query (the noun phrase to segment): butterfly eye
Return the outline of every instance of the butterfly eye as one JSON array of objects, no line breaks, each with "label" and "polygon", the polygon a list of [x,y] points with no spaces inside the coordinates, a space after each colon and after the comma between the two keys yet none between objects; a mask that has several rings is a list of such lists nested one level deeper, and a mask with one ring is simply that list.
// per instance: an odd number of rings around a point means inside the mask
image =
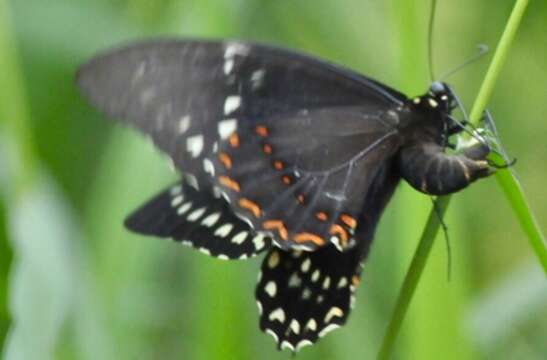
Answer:
[{"label": "butterfly eye", "polygon": [[436,95],[440,95],[447,92],[447,90],[445,86],[442,82],[437,81],[432,83],[430,90],[431,92]]}]

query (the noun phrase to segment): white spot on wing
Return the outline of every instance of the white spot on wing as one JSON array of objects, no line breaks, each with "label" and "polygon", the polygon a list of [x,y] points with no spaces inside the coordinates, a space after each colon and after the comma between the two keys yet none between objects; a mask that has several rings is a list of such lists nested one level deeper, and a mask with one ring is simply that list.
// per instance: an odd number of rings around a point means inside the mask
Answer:
[{"label": "white spot on wing", "polygon": [[278,265],[280,261],[279,254],[277,251],[273,251],[268,259],[268,267],[271,269],[273,269],[278,266]]},{"label": "white spot on wing", "polygon": [[243,243],[247,237],[248,236],[248,232],[246,231],[241,231],[236,235],[232,237],[231,241],[234,243],[239,245]]},{"label": "white spot on wing", "polygon": [[206,248],[199,248],[199,251],[206,255],[210,256],[211,255],[210,251]]},{"label": "white spot on wing", "polygon": [[343,249],[341,245],[338,237],[337,236],[333,236],[330,238],[330,242],[335,245],[335,246],[338,251],[343,252]]},{"label": "white spot on wing", "polygon": [[265,332],[273,337],[276,343],[279,341],[277,334],[272,330],[270,329],[265,329]]},{"label": "white spot on wing", "polygon": [[259,88],[262,84],[264,79],[265,71],[264,69],[261,69],[254,71],[251,75],[252,88],[255,89]]},{"label": "white spot on wing", "polygon": [[233,227],[233,224],[229,223],[226,223],[219,227],[214,233],[215,236],[225,237],[229,234]]},{"label": "white spot on wing", "polygon": [[177,129],[179,134],[183,134],[184,133],[188,130],[190,126],[191,120],[189,115],[185,115],[180,118],[178,122],[178,129]]},{"label": "white spot on wing", "polygon": [[342,277],[342,279],[341,277],[338,283],[337,286],[338,290],[339,289],[343,288],[347,286],[348,282],[346,277]]},{"label": "white spot on wing", "polygon": [[178,215],[182,215],[184,214],[191,209],[192,205],[192,201],[191,203],[190,201],[185,203],[178,208],[177,213]]},{"label": "white spot on wing", "polygon": [[201,153],[203,149],[204,144],[204,140],[202,135],[196,135],[188,138],[186,142],[187,146],[187,151],[191,153],[194,158],[198,157]]},{"label": "white spot on wing", "polygon": [[241,97],[237,95],[231,95],[226,98],[224,105],[224,114],[227,115],[233,112],[238,109],[241,104]]},{"label": "white spot on wing", "polygon": [[173,197],[174,196],[181,194],[182,190],[182,186],[180,185],[175,185],[170,189],[170,193]]},{"label": "white spot on wing", "polygon": [[296,272],[294,272],[289,279],[288,286],[291,287],[299,287],[301,284],[301,279]]},{"label": "white spot on wing", "polygon": [[214,213],[209,215],[204,219],[202,220],[201,225],[203,225],[208,227],[212,227],[217,222],[221,215],[221,213],[220,212],[216,212]]},{"label": "white spot on wing", "polygon": [[325,291],[326,290],[330,287],[330,284],[331,280],[329,276],[326,276],[326,278],[324,280],[322,287]]},{"label": "white spot on wing", "polygon": [[211,174],[209,175],[214,176],[215,174],[215,169],[213,164],[211,160],[206,158],[203,161],[203,167],[205,172]]},{"label": "white spot on wing", "polygon": [[213,186],[213,196],[218,199],[221,198],[222,194],[222,193],[221,189],[217,186]]},{"label": "white spot on wing", "polygon": [[277,287],[275,282],[273,281],[269,281],[266,285],[264,289],[267,294],[271,297],[274,298],[277,292]]},{"label": "white spot on wing", "polygon": [[185,178],[187,183],[192,187],[197,190],[199,190],[198,182],[196,177],[194,175],[190,174],[185,174]]},{"label": "white spot on wing", "polygon": [[324,321],[325,323],[329,323],[332,318],[335,317],[342,317],[343,315],[343,310],[338,307],[332,307],[326,315]]},{"label": "white spot on wing", "polygon": [[172,199],[171,204],[172,207],[177,207],[181,204],[183,200],[183,196],[181,195],[177,195]]},{"label": "white spot on wing", "polygon": [[330,332],[340,327],[339,325],[331,323],[321,330],[318,335],[319,337],[323,337]]},{"label": "white spot on wing", "polygon": [[253,238],[253,242],[257,251],[261,250],[265,245],[264,239],[265,235],[261,233],[259,233]]},{"label": "white spot on wing", "polygon": [[197,220],[205,213],[206,207],[202,207],[192,212],[187,216],[187,220],[193,222]]},{"label": "white spot on wing", "polygon": [[281,323],[284,323],[285,319],[285,313],[282,308],[277,308],[276,310],[272,311],[269,315],[268,319],[271,321],[277,320],[278,321]]},{"label": "white spot on wing", "polygon": [[[227,120],[223,120],[218,123],[218,132],[221,139],[226,139],[228,138],[236,131],[237,127],[237,120],[235,119],[225,119]],[[216,152],[214,148],[212,152]]]},{"label": "white spot on wing", "polygon": [[305,327],[305,328],[310,330],[312,331],[316,331],[317,329],[317,323],[312,317],[307,323]]},{"label": "white spot on wing", "polygon": [[311,291],[307,286],[306,289],[305,287],[302,293],[302,299],[304,300],[308,300],[310,299],[312,294]]},{"label": "white spot on wing", "polygon": [[294,347],[290,342],[285,340],[281,344],[281,348],[282,350],[287,349],[292,350],[290,351],[294,351]]},{"label": "white spot on wing", "polygon": [[293,319],[290,324],[290,328],[293,332],[293,333],[298,335],[300,332],[300,326],[299,322],[295,319]]},{"label": "white spot on wing", "polygon": [[306,258],[302,264],[301,267],[301,271],[304,273],[308,272],[310,268],[311,264],[311,262],[310,258]]},{"label": "white spot on wing", "polygon": [[233,69],[234,65],[234,59],[232,58],[227,58],[225,60],[223,68],[224,72],[225,75],[229,75]]},{"label": "white spot on wing", "polygon": [[300,351],[303,347],[309,346],[314,344],[309,340],[305,339],[298,343],[296,347],[296,351]]},{"label": "white spot on wing", "polygon": [[320,272],[317,268],[313,273],[311,278],[312,282],[316,282],[319,278],[320,276]]},{"label": "white spot on wing", "polygon": [[236,55],[245,56],[249,53],[250,50],[248,46],[244,44],[232,41],[225,44],[225,50],[224,57],[225,59],[232,58]]}]

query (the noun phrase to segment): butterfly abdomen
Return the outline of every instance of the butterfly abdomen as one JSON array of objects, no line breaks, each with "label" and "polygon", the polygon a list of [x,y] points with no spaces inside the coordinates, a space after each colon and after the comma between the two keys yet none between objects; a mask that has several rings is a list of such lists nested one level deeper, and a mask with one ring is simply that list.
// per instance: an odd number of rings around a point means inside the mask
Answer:
[{"label": "butterfly abdomen", "polygon": [[487,162],[481,159],[475,160],[463,155],[458,155],[446,154],[442,146],[434,143],[419,143],[411,146],[402,148],[399,155],[398,162],[402,177],[415,188],[424,193],[432,195],[446,195],[461,190],[477,179],[490,175],[491,171]]}]

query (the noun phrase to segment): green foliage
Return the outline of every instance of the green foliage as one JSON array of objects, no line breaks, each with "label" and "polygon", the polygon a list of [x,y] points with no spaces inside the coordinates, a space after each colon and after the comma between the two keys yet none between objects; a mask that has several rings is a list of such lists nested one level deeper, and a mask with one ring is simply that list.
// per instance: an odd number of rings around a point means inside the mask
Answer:
[{"label": "green foliage", "polygon": [[[0,304],[10,302],[19,327],[14,327],[5,351],[12,358],[23,358],[25,339],[40,347],[44,358],[83,359],[183,358],[188,359],[285,359],[287,355],[276,351],[272,339],[259,332],[253,294],[259,259],[239,263],[216,261],[177,244],[130,234],[120,224],[127,213],[177,177],[167,170],[166,161],[133,131],[115,128],[81,100],[73,84],[75,68],[99,49],[146,36],[232,37],[272,42],[314,53],[353,68],[415,96],[428,88],[427,62],[428,1],[412,2],[401,0],[390,2],[348,0],[336,1],[245,1],[129,0],[116,2],[89,0],[0,0],[0,139],[0,152],[10,143],[10,167],[0,167],[0,180],[6,230],[16,255],[7,292],[7,266],[1,253]],[[537,275],[538,264],[515,217],[493,180],[483,180],[453,198],[447,218],[453,249],[453,280],[446,282],[446,252],[441,241],[432,242],[431,253],[395,347],[395,358],[437,358],[441,351],[459,360],[486,357],[541,358],[545,351],[547,293]],[[383,217],[365,271],[355,310],[346,326],[299,354],[299,359],[350,359],[376,357],[400,287],[431,205],[429,199],[402,185]],[[516,168],[530,201],[524,204],[536,210],[539,229],[546,226],[544,141],[546,104],[544,100],[547,50],[544,45],[546,7],[543,2],[532,2],[489,103],[508,151],[519,158]],[[434,47],[436,68],[440,73],[462,62],[480,41],[496,45],[512,7],[494,0],[478,1],[439,2]],[[450,79],[466,103],[474,99],[488,61],[464,69]],[[488,327],[493,318],[503,319],[504,332]],[[5,184],[3,170],[15,171]],[[0,231],[0,247],[9,243]],[[506,298],[521,305],[508,308]],[[6,318],[0,308],[0,322]],[[3,165],[7,154],[0,154]]]}]

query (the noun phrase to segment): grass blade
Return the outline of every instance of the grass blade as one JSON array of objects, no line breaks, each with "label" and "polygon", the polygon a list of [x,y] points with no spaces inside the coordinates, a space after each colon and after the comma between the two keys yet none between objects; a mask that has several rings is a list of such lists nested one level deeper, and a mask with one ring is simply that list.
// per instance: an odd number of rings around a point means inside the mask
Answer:
[{"label": "grass blade", "polygon": [[[437,209],[432,210],[416,251],[404,281],[391,319],[378,355],[378,359],[389,359],[396,339],[411,300],[421,276],[440,225],[439,220],[446,210],[450,201],[450,196],[438,198]],[[528,4],[528,0],[517,0],[505,28],[474,105],[471,112],[470,121],[474,124],[478,123],[489,101],[495,84],[498,78],[519,25]],[[514,199],[513,210],[529,209],[520,189],[514,186],[515,182],[510,181],[502,174],[508,171],[498,171],[497,179],[502,177],[508,188],[506,192],[510,193]],[[531,241],[536,251],[536,245],[541,253],[542,243],[541,234],[529,212],[523,212],[516,215],[525,217],[520,223],[527,225],[532,234],[537,234],[538,240]],[[541,260],[544,256],[539,256]]]},{"label": "grass blade", "polygon": [[510,170],[507,169],[496,172],[496,180],[504,193],[506,198],[510,204],[523,230],[526,234],[529,242],[542,267],[543,271],[547,276],[547,252],[546,241],[527,201],[525,197],[524,192],[515,174]]}]

